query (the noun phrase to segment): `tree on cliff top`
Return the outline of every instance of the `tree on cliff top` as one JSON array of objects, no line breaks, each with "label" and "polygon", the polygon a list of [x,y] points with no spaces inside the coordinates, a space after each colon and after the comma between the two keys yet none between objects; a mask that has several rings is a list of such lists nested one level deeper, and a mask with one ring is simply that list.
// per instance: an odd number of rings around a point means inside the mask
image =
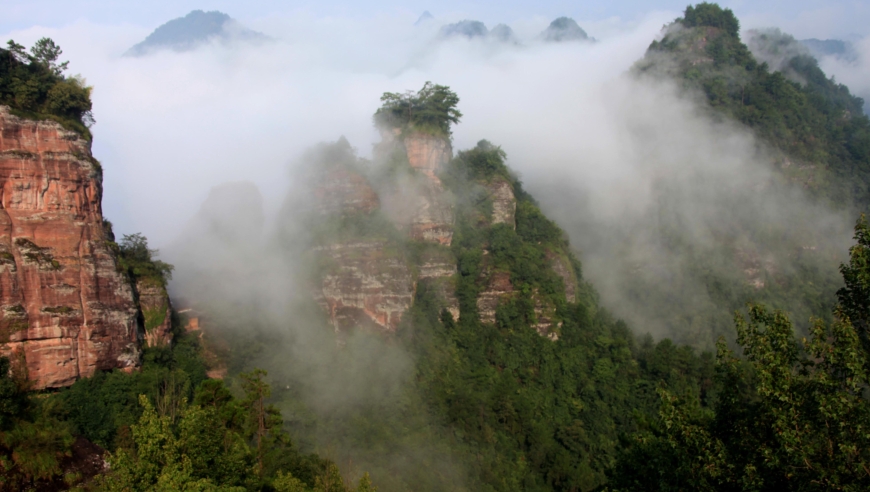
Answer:
[{"label": "tree on cliff top", "polygon": [[458,123],[463,114],[456,107],[460,99],[448,86],[436,85],[427,81],[419,92],[408,91],[401,93],[393,93],[387,92],[381,97],[382,105],[374,115],[375,125],[389,128],[410,129],[436,135],[450,136],[450,125]]},{"label": "tree on cliff top", "polygon": [[149,248],[147,238],[140,233],[129,235],[124,235],[119,247],[119,260],[122,268],[126,271],[135,279],[143,278],[152,280],[165,287],[167,280],[171,279],[171,274],[174,267],[169,264],[153,258],[158,254],[158,250]]},{"label": "tree on cliff top", "polygon": [[94,123],[90,96],[92,88],[87,86],[82,78],[77,76],[66,77],[62,74],[67,68],[68,62],[58,62],[63,50],[50,38],[42,38],[33,45],[28,53],[23,46],[9,39],[6,49],[0,49],[0,104],[9,106],[17,116],[35,119],[52,119],[90,139],[88,127]]},{"label": "tree on cliff top", "polygon": [[739,36],[739,21],[730,9],[722,9],[718,4],[705,2],[694,6],[688,6],[685,11],[683,19],[680,22],[687,27],[699,27],[703,26],[720,28],[733,36]]}]

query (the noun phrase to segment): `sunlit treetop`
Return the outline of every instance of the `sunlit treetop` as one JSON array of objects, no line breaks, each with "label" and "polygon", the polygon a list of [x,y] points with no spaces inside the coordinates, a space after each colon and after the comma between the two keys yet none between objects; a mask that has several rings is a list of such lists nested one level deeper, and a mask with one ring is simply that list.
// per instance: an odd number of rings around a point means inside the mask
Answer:
[{"label": "sunlit treetop", "polygon": [[451,125],[459,122],[462,114],[456,107],[460,98],[446,86],[438,85],[427,82],[418,92],[408,91],[401,93],[384,93],[381,99],[382,105],[374,115],[375,124],[380,127],[412,130],[439,135],[449,136],[451,132]]}]

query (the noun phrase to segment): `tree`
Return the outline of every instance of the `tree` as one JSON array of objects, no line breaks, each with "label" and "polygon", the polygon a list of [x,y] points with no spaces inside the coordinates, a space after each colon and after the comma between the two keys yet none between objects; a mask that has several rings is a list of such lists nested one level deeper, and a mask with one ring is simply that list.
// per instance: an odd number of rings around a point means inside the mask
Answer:
[{"label": "tree", "polygon": [[865,349],[870,353],[870,229],[863,213],[856,224],[854,237],[856,244],[850,248],[850,256],[849,263],[841,265],[840,270],[846,286],[837,291],[838,300],[844,314],[848,317],[858,334]]},{"label": "tree", "polygon": [[120,449],[109,457],[111,472],[99,478],[98,484],[103,491],[211,491],[242,492],[247,470],[244,443],[228,448],[224,445],[223,432],[212,410],[194,406],[186,408],[176,429],[169,416],[159,416],[145,395],[139,397],[143,411],[138,423],[132,427],[135,450]]},{"label": "tree", "polygon": [[264,473],[267,443],[270,437],[280,437],[283,421],[279,411],[272,405],[265,403],[271,395],[271,389],[269,385],[264,379],[267,375],[267,371],[260,369],[256,369],[251,372],[240,374],[245,395],[242,406],[248,410],[248,434],[256,443],[258,467],[258,472],[262,478]]},{"label": "tree", "polygon": [[30,56],[28,55],[24,46],[17,43],[10,39],[7,43],[7,49],[14,57],[18,62],[22,63],[26,63],[30,61]]},{"label": "tree", "polygon": [[69,62],[65,61],[58,64],[58,60],[63,50],[50,38],[44,37],[36,42],[31,48],[32,60],[50,70],[52,74],[59,77],[67,69]]},{"label": "tree", "polygon": [[376,125],[403,129],[407,128],[439,135],[450,136],[450,126],[459,122],[462,114],[456,107],[459,101],[458,96],[447,87],[426,82],[419,92],[408,91],[401,93],[384,93],[381,98],[382,105],[374,115]]},{"label": "tree", "polygon": [[145,278],[155,281],[164,286],[171,277],[174,266],[153,258],[158,254],[158,250],[149,248],[147,238],[139,232],[128,235],[124,235],[119,247],[121,265],[134,279]]},{"label": "tree", "polygon": [[704,2],[694,6],[688,6],[685,11],[682,23],[688,27],[706,26],[715,27],[722,29],[733,36],[739,36],[739,21],[730,9],[722,9],[718,4]]},{"label": "tree", "polygon": [[718,346],[717,367],[718,398],[713,411],[701,408],[697,395],[687,394],[681,398],[661,389],[660,426],[637,436],[634,443],[621,456],[611,476],[615,490],[779,490],[810,491],[835,490],[854,491],[870,489],[870,401],[866,396],[870,383],[870,366],[860,333],[851,322],[849,312],[862,316],[866,311],[865,280],[868,226],[862,217],[856,227],[857,245],[851,249],[850,264],[841,266],[847,286],[841,293],[841,305],[836,306],[832,323],[813,319],[809,338],[795,339],[792,323],[782,311],[770,312],[760,305],[751,305],[747,316],[736,316],[737,341],[743,348],[743,358],[737,358],[721,339]]}]

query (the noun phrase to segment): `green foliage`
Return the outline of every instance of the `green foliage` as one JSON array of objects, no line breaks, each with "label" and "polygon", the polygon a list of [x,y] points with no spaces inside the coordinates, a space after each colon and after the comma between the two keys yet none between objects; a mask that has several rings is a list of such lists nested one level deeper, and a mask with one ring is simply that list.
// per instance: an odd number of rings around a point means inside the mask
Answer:
[{"label": "green foliage", "polygon": [[182,400],[193,400],[195,388],[206,380],[206,367],[199,354],[199,341],[197,337],[177,332],[172,348],[160,347],[146,348],[142,370],[129,374],[118,371],[97,373],[93,377],[79,380],[70,387],[51,397],[60,400],[67,421],[72,425],[74,430],[89,440],[107,449],[129,444],[129,429],[139,419],[142,407],[138,403],[139,395],[145,395],[153,402],[157,402],[160,410],[166,414],[178,413]]},{"label": "green foliage", "polygon": [[[132,426],[134,450],[121,449],[109,458],[111,472],[101,478],[100,489],[109,491],[198,490],[245,491],[245,487],[236,484],[244,482],[248,475],[247,450],[243,443],[224,442],[233,436],[225,436],[217,421],[214,410],[195,407],[185,408],[176,427],[169,416],[160,416],[144,394],[139,400],[143,410],[138,423]],[[223,483],[214,476],[219,475],[228,480]]]},{"label": "green foliage", "polygon": [[0,432],[9,429],[14,423],[14,419],[25,411],[28,407],[28,402],[27,395],[22,386],[21,381],[13,377],[11,362],[8,357],[0,356]]},{"label": "green foliage", "polygon": [[846,285],[837,292],[839,303],[844,314],[849,319],[856,330],[865,349],[870,355],[870,228],[864,215],[862,215],[856,224],[854,237],[856,244],[850,248],[850,259],[848,264],[842,264],[840,270]]},{"label": "green foliage", "polygon": [[383,104],[374,115],[375,125],[388,128],[409,129],[431,134],[449,136],[451,124],[456,124],[463,115],[456,107],[459,101],[458,96],[447,87],[426,82],[418,92],[408,91],[404,93],[384,93],[381,99]]},{"label": "green foliage", "polygon": [[515,179],[510,172],[504,162],[508,155],[499,147],[486,140],[482,140],[477,143],[476,147],[470,150],[459,152],[453,165],[453,173],[461,169],[466,175],[462,178],[487,182],[496,177],[501,177],[513,182]]},{"label": "green foliage", "polygon": [[44,485],[54,481],[60,481],[63,472],[61,461],[70,455],[70,449],[74,440],[67,422],[58,418],[57,410],[51,403],[32,398],[27,394],[27,384],[19,368],[13,366],[8,358],[4,356],[0,358],[0,490],[25,490],[40,484]]},{"label": "green foliage", "polygon": [[90,96],[91,90],[80,77],[66,77],[62,74],[67,68],[69,62],[58,62],[63,50],[48,38],[42,38],[33,45],[30,54],[26,52],[23,46],[11,40],[7,42],[7,49],[0,49],[0,104],[7,105],[19,116],[38,119],[52,119],[77,132],[87,139],[91,138],[88,127],[94,123]]},{"label": "green foliage", "polygon": [[122,270],[128,273],[134,281],[141,279],[153,282],[165,288],[167,281],[171,279],[171,274],[174,266],[153,258],[158,254],[158,250],[148,248],[147,238],[139,233],[129,235],[124,235],[119,247],[119,263]]},{"label": "green foliage", "polygon": [[[457,453],[468,458],[474,471],[467,487],[473,490],[591,490],[605,481],[604,472],[613,464],[622,434],[636,430],[636,416],[645,421],[653,419],[658,401],[654,389],[660,380],[678,390],[707,391],[712,374],[712,357],[699,358],[690,348],[678,348],[668,341],[637,346],[628,328],[598,307],[595,295],[582,281],[579,268],[574,272],[578,282],[576,303],[566,301],[563,280],[551,268],[552,254],[566,257],[576,266],[563,232],[545,216],[504,165],[505,153],[485,140],[474,149],[458,153],[442,179],[457,198],[455,231],[451,248],[459,263],[456,290],[461,315],[455,321],[427,284],[419,284],[403,335],[416,356],[418,386],[430,407],[451,427]],[[489,225],[485,217],[485,184],[496,178],[510,182],[518,202],[516,231],[508,224]],[[477,301],[492,271],[508,272],[514,294],[501,300],[493,324],[480,322]],[[539,334],[534,326],[537,320],[535,308],[539,303],[552,304],[560,339],[555,342]]]},{"label": "green foliage", "polygon": [[861,334],[851,322],[848,312],[862,313],[870,306],[855,290],[862,266],[867,226],[863,219],[856,225],[857,246],[853,247],[851,265],[841,267],[849,286],[840,293],[851,307],[837,306],[833,322],[813,321],[810,339],[795,340],[791,322],[780,310],[772,313],[757,305],[750,306],[748,317],[736,316],[737,341],[743,348],[744,359],[737,359],[722,340],[719,344],[716,379],[719,393],[713,405],[707,406],[691,390],[679,395],[661,388],[660,420],[638,436],[622,455],[611,474],[613,490],[793,490],[797,491],[834,490],[866,490],[870,484],[870,434],[870,403],[866,396],[870,381],[866,348],[862,347]]},{"label": "green foliage", "polygon": [[685,11],[684,16],[680,22],[687,27],[698,27],[705,26],[718,28],[733,36],[739,36],[739,22],[733,13],[730,9],[722,9],[718,4],[705,2],[692,6],[688,6]]},{"label": "green foliage", "polygon": [[[763,139],[782,152],[789,161],[816,166],[810,169],[811,179],[807,179],[805,166],[783,166],[783,172],[792,179],[806,184],[819,197],[841,206],[857,206],[861,211],[870,205],[870,119],[863,114],[863,100],[851,95],[847,87],[826,77],[812,57],[798,56],[789,61],[789,68],[807,83],[800,84],[788,80],[781,72],[773,71],[765,64],[759,64],[739,38],[739,24],[731,11],[715,4],[703,3],[693,7],[688,7],[683,18],[676,20],[688,30],[670,30],[663,40],[651,43],[647,58],[638,64],[637,70],[642,73],[656,73],[664,69],[688,90],[699,90],[704,94],[715,114],[735,119],[751,128]],[[665,54],[678,62],[673,70],[659,63],[659,54]]]}]

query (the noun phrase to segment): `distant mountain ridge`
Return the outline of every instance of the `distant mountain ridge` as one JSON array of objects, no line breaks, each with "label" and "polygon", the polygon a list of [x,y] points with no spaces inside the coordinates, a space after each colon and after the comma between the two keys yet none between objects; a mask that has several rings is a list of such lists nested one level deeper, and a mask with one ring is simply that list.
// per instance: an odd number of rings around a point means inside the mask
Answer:
[{"label": "distant mountain ridge", "polygon": [[[496,41],[516,44],[520,43],[511,27],[502,23],[489,30],[483,22],[475,20],[463,20],[455,23],[444,25],[440,30],[441,38],[458,37],[464,37],[468,39],[491,39]],[[572,42],[576,41],[595,42],[594,38],[590,37],[578,24],[574,19],[562,16],[552,21],[546,29],[539,34],[537,39],[547,42]],[[428,12],[424,12],[420,19],[414,25],[418,25],[432,19],[431,14],[427,16]]]},{"label": "distant mountain ridge", "polygon": [[582,41],[594,41],[594,38],[590,38],[586,32],[582,29],[574,19],[565,16],[555,19],[541,34],[541,38],[549,42]]},{"label": "distant mountain ridge", "polygon": [[269,37],[259,32],[246,28],[226,14],[218,11],[211,11],[193,10],[185,16],[171,20],[160,26],[156,29],[141,42],[133,46],[126,52],[124,56],[143,56],[161,50],[167,49],[178,52],[189,51],[213,40],[218,40],[223,43],[242,42],[256,42],[267,41]]}]

